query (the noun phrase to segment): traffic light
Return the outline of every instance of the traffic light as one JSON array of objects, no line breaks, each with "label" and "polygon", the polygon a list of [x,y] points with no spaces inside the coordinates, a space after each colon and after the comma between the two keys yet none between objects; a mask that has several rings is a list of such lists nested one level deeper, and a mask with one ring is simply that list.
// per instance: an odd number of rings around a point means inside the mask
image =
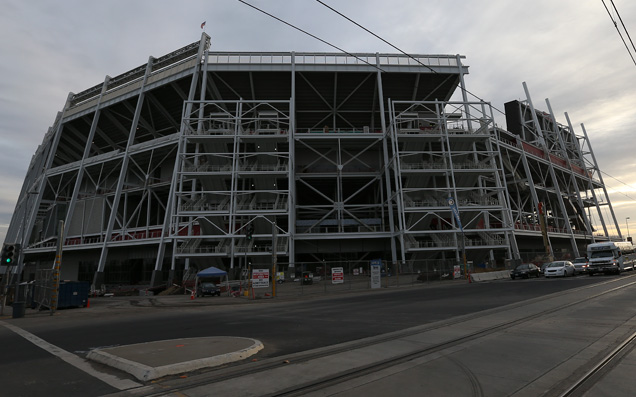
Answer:
[{"label": "traffic light", "polygon": [[254,225],[250,223],[250,224],[247,225],[246,230],[246,236],[247,240],[252,240],[254,229]]},{"label": "traffic light", "polygon": [[19,244],[7,244],[5,243],[3,247],[2,254],[2,265],[7,266],[12,266],[16,264],[19,248]]}]

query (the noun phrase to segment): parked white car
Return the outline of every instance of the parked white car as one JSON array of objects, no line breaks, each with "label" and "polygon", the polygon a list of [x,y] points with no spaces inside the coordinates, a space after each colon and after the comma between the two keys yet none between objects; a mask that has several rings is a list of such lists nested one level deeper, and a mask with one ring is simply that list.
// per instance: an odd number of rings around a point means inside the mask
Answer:
[{"label": "parked white car", "polygon": [[548,264],[545,268],[544,273],[545,277],[561,277],[574,276],[575,272],[575,268],[573,264],[569,261],[556,261]]}]

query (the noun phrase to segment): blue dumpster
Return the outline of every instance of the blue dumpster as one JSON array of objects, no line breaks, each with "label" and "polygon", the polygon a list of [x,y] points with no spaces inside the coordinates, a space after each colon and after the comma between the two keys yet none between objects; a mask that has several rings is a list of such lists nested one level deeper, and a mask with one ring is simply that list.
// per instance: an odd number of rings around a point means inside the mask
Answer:
[{"label": "blue dumpster", "polygon": [[77,281],[66,281],[60,283],[57,308],[59,309],[63,308],[84,307],[87,305],[90,288],[89,283],[84,281],[83,282]]}]

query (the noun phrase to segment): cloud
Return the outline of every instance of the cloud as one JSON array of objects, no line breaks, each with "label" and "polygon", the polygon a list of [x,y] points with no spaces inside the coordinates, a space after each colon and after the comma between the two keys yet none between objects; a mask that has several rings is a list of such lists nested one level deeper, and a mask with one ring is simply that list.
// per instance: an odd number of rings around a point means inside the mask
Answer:
[{"label": "cloud", "polygon": [[[506,0],[401,0],[396,2],[351,0],[345,2],[323,1],[347,15],[406,52],[425,54],[463,54],[471,70],[465,81],[469,90],[499,109],[509,100],[526,98],[521,83],[527,82],[536,107],[547,111],[544,99],[549,98],[559,122],[566,123],[563,113],[568,112],[577,133],[581,134],[580,122],[585,124],[601,169],[633,187],[636,177],[630,168],[633,163],[632,126],[636,124],[636,74],[634,66],[601,2],[537,0],[531,4]],[[212,36],[212,50],[245,51],[336,51],[330,47],[234,0],[194,0],[183,4],[165,0],[91,2],[72,0],[62,2],[5,0],[0,18],[0,52],[4,55],[0,67],[0,145],[11,153],[0,157],[0,223],[8,223],[30,159],[70,92],[79,92],[102,82],[107,74],[114,76],[145,63],[150,55],[160,56],[197,40],[201,35],[200,23],[206,20],[206,32]],[[277,2],[262,0],[247,1],[348,51],[355,52],[397,52],[393,48],[314,1]],[[619,6],[624,22],[633,29],[636,25],[636,2],[622,2]],[[636,205],[620,205],[620,218],[632,212],[636,220]],[[607,185],[620,190],[620,183],[608,178]],[[624,198],[611,194],[617,202]]]}]

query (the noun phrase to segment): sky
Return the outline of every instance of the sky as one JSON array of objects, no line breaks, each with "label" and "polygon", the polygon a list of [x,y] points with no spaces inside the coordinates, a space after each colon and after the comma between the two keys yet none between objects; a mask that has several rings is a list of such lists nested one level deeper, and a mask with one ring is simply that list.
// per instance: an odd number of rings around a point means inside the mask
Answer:
[{"label": "sky", "polygon": [[[545,98],[549,98],[558,122],[568,124],[563,113],[568,112],[576,134],[582,134],[580,123],[584,124],[606,184],[619,226],[624,234],[636,234],[636,146],[633,129],[636,123],[636,67],[601,0],[536,0],[530,3],[506,0],[322,0],[408,54],[463,54],[470,71],[465,79],[468,90],[503,111],[503,104],[511,100],[526,100],[522,84],[526,81],[535,107],[546,112]],[[115,76],[146,63],[149,56],[161,56],[200,39],[202,22],[206,21],[205,32],[212,37],[211,51],[299,51],[336,52],[333,48],[249,7],[236,0],[195,0],[178,2],[165,0],[113,0],[96,2],[86,1],[0,0],[0,164],[0,242],[4,240],[31,157],[64,104],[69,92],[79,92],[103,82],[106,75]],[[395,49],[313,0],[245,0],[250,3],[348,52],[396,53]],[[629,0],[613,0],[628,31],[636,38],[636,2]],[[609,0],[604,0],[616,21],[621,25]]]}]

